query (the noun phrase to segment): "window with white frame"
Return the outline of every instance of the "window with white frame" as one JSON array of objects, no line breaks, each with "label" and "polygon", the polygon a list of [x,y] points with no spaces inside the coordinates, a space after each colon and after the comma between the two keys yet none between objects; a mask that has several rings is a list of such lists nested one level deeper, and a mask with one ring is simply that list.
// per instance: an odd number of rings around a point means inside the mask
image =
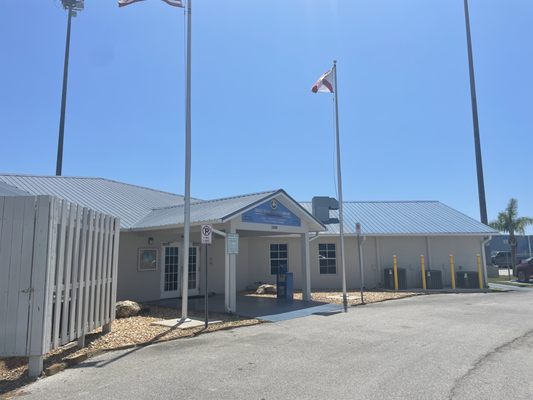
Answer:
[{"label": "window with white frame", "polygon": [[270,244],[270,271],[272,275],[277,275],[279,266],[284,266],[288,269],[288,244]]},{"label": "window with white frame", "polygon": [[326,244],[319,244],[319,266],[320,274],[336,274],[336,247],[335,243],[328,243]]}]

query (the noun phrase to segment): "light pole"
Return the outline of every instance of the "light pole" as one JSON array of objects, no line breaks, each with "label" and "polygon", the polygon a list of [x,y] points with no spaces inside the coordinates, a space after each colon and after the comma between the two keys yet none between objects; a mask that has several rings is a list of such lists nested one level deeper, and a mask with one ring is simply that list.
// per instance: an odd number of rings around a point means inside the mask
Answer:
[{"label": "light pole", "polygon": [[471,94],[472,112],[475,148],[476,163],[478,187],[478,191],[480,210],[480,218],[482,223],[487,225],[488,222],[483,170],[479,128],[477,102],[474,70],[471,35],[469,11],[468,4],[468,0],[464,0],[464,6],[467,42],[467,46],[469,66],[470,86]]},{"label": "light pole", "polygon": [[65,120],[66,102],[68,78],[69,53],[70,49],[71,18],[76,16],[77,12],[83,10],[84,6],[84,0],[62,0],[62,6],[68,11],[66,42],[63,79],[61,106],[58,144],[56,168],[56,175],[61,177],[62,173],[63,149]]}]

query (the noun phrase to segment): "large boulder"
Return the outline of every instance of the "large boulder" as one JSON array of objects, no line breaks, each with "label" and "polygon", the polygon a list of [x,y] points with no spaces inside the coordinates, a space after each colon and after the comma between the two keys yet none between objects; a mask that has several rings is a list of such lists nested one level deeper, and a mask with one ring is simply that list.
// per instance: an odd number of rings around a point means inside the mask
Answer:
[{"label": "large boulder", "polygon": [[275,285],[267,284],[261,284],[257,289],[255,293],[258,294],[277,294],[277,289]]},{"label": "large boulder", "polygon": [[132,317],[138,315],[141,310],[141,308],[139,304],[133,301],[125,300],[127,301],[120,301],[116,303],[116,318],[125,318]]}]

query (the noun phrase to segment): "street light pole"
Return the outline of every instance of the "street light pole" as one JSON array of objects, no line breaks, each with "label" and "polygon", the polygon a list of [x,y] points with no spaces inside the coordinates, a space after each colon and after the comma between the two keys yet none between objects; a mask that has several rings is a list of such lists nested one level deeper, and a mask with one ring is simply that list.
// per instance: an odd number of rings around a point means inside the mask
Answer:
[{"label": "street light pole", "polygon": [[65,121],[66,103],[68,80],[69,54],[70,50],[71,22],[73,16],[76,16],[76,12],[83,10],[83,0],[62,0],[63,6],[68,11],[66,42],[63,79],[62,93],[60,117],[58,144],[56,167],[56,176],[62,176],[63,153],[64,133]]},{"label": "street light pole", "polygon": [[472,111],[476,162],[478,189],[480,212],[480,219],[483,224],[488,224],[483,170],[481,149],[479,128],[477,102],[473,59],[469,11],[468,4],[468,0],[464,0],[464,7],[466,28],[468,57],[469,65],[470,87],[471,93]]}]

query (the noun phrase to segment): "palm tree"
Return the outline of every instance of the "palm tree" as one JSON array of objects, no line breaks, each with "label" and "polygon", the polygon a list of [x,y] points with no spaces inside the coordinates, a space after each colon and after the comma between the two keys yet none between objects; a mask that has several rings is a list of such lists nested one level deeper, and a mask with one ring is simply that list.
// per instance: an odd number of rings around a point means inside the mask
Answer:
[{"label": "palm tree", "polygon": [[533,225],[533,218],[527,217],[518,217],[518,204],[517,199],[511,198],[505,210],[499,213],[497,219],[488,224],[501,232],[509,233],[509,242],[511,249],[511,257],[513,269],[513,273],[515,273],[517,241],[516,241],[515,234],[525,235],[525,228],[529,225]]}]

